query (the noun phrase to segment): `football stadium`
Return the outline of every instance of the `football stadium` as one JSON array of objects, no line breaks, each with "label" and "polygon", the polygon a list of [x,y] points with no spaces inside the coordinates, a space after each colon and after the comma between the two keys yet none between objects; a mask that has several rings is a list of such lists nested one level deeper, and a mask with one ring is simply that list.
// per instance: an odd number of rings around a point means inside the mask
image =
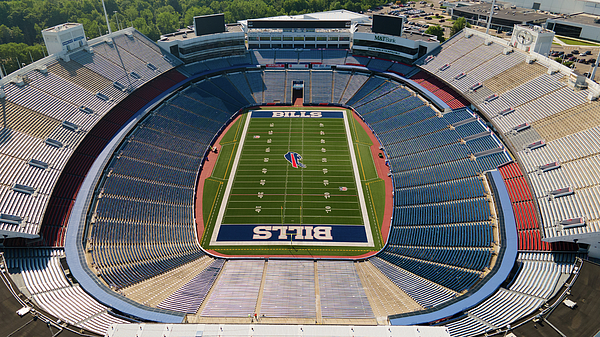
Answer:
[{"label": "football stadium", "polygon": [[82,24],[66,23],[42,31],[49,55],[0,79],[0,98],[3,126],[0,138],[0,216],[3,331],[14,336],[178,336],[594,336],[598,331],[600,256],[600,142],[600,85],[547,57],[555,33],[538,26],[517,25],[510,41],[467,27],[441,44],[435,37],[404,27],[402,18],[337,11],[246,20],[226,25],[222,14],[196,17],[194,26],[151,40],[132,27],[87,40]]}]

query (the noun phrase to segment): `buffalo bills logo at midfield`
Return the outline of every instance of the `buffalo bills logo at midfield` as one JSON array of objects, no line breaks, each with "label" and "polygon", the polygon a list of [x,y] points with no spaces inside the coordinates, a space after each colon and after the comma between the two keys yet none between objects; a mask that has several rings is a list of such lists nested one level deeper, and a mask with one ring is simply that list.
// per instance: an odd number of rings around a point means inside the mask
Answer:
[{"label": "buffalo bills logo at midfield", "polygon": [[300,163],[300,160],[302,160],[302,156],[295,152],[287,152],[284,156],[285,159],[292,164],[292,167],[295,168],[301,167],[302,168],[306,168],[306,165],[302,163]]}]

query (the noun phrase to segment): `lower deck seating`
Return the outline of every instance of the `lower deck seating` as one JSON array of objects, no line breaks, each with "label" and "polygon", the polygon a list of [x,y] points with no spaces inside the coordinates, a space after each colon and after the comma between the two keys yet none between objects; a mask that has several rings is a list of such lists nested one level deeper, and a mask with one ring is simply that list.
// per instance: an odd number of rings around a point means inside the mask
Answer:
[{"label": "lower deck seating", "polygon": [[475,307],[466,312],[466,316],[452,322],[445,324],[449,329],[451,336],[456,337],[480,335],[487,331],[492,331],[505,326],[522,317],[532,313],[549,299],[557,290],[559,279],[566,277],[572,272],[577,254],[543,253],[520,253],[517,259],[518,271],[516,276],[507,287],[502,287],[493,295]]},{"label": "lower deck seating", "polygon": [[321,313],[324,318],[334,318],[338,317],[351,318],[374,318],[368,299],[363,289],[356,270],[352,261],[318,261],[317,265],[320,293]]},{"label": "lower deck seating", "polygon": [[[416,108],[412,105],[403,104],[407,98],[373,112],[360,106],[356,109],[373,126],[387,152],[395,186],[395,204],[389,246],[377,256],[411,273],[458,292],[466,290],[478,281],[483,270],[489,267],[491,255],[492,228],[488,222],[490,218],[490,205],[484,198],[486,194],[482,182],[475,174],[493,168],[509,159],[505,153],[472,161],[469,156],[500,146],[493,136],[479,137],[461,144],[460,140],[488,130],[474,118],[473,114],[464,109],[451,113],[447,113],[448,119],[437,116],[430,107]],[[447,126],[463,120],[475,120],[451,129]],[[444,237],[445,242],[429,243],[427,238]],[[445,249],[444,245],[455,246],[460,243],[465,248]],[[459,243],[461,234],[469,234],[468,238]],[[441,235],[443,233],[455,233],[455,236]],[[462,170],[447,170],[453,166]],[[411,239],[412,233],[422,233]],[[419,113],[420,109],[430,109],[426,112]],[[422,176],[421,180],[410,181]],[[436,170],[443,174],[435,175]],[[389,116],[387,110],[393,111]],[[407,230],[401,228],[409,225]],[[480,223],[475,227],[472,223]]]},{"label": "lower deck seating", "polygon": [[578,249],[577,245],[565,242],[555,242],[549,243],[541,240],[541,236],[540,229],[536,214],[532,195],[519,165],[513,162],[498,169],[502,175],[511,199],[519,237],[519,250],[549,251],[573,251]]},{"label": "lower deck seating", "polygon": [[428,308],[436,306],[445,302],[457,296],[457,293],[452,290],[448,289],[425,278],[419,276],[399,267],[392,263],[380,257],[375,257],[368,260],[409,296],[423,307]]},{"label": "lower deck seating", "polygon": [[[374,78],[360,73],[332,71],[330,86],[334,89],[332,101],[355,102],[359,112],[378,132],[389,155],[397,195],[404,190],[408,197],[397,205],[392,231],[395,243],[374,260],[389,278],[426,307],[438,305],[473,285],[489,263],[490,246],[492,241],[489,204],[484,198],[488,196],[475,175],[509,160],[505,153],[473,159],[472,155],[498,145],[490,135],[460,144],[460,140],[481,131],[482,123],[475,121],[453,128],[447,126],[473,117],[473,115],[445,114],[440,118],[417,97],[401,96],[409,92],[396,87],[390,82],[380,83],[381,94],[396,94],[405,101],[396,105],[397,110],[387,110],[382,97],[369,88]],[[212,137],[240,104],[253,101],[261,102],[277,97],[277,91],[289,96],[290,71],[271,77],[271,70],[264,72],[248,72],[206,80],[173,100],[144,122],[131,141],[125,144],[120,159],[114,162],[112,174],[104,186],[106,194],[100,204],[114,202],[113,207],[99,208],[98,228],[94,228],[96,263],[103,271],[101,275],[116,288],[136,283],[139,279],[123,275],[141,273],[155,275],[198,257],[193,234],[190,230],[190,204],[181,201],[189,200],[191,176],[197,171],[196,166]],[[360,289],[360,281],[351,265],[319,264],[317,269],[321,290],[332,290],[321,294],[323,317],[340,317],[373,318],[368,302]],[[256,263],[250,271],[234,271],[236,263],[226,262],[223,274],[230,265],[228,289],[249,301],[236,302],[224,292],[209,297],[205,309],[207,316],[223,316],[244,317],[255,310],[254,288],[260,286],[259,274],[266,273],[268,279],[287,279],[291,276],[280,270],[269,270],[271,263]],[[191,282],[163,303],[165,307],[191,312],[199,308],[210,285]],[[144,246],[134,240],[138,233],[145,232],[150,237],[161,236],[180,224],[183,234]],[[309,317],[312,313],[288,303],[288,307],[279,314],[286,317]],[[423,198],[431,193],[441,194],[442,185],[456,186],[457,191],[433,200]],[[151,213],[142,219],[118,209],[135,207]],[[414,219],[426,212],[423,223],[418,224],[403,220],[402,212],[416,214],[408,218]],[[166,202],[158,204],[149,191],[157,189],[163,192]],[[177,259],[148,262],[142,259],[154,259],[168,253]],[[281,300],[278,294],[265,295],[263,299],[274,303]],[[229,86],[233,91],[216,91],[208,85]],[[131,195],[145,196],[145,205],[140,205]],[[415,284],[426,285],[428,292],[421,294]],[[432,234],[447,236],[446,241],[436,241]],[[216,278],[215,270],[207,271],[207,279]],[[350,293],[354,294],[348,303],[339,302]],[[447,247],[458,242],[460,247],[452,252]],[[446,142],[450,133],[455,138],[441,146],[430,146]],[[183,150],[189,147],[201,150],[192,153]],[[310,272],[301,277],[310,284]],[[110,233],[105,229],[117,227],[117,231]],[[420,232],[410,239],[408,232]],[[337,275],[338,279],[325,277],[329,274]],[[246,273],[252,276],[250,280],[241,276]],[[311,80],[310,88],[317,88],[315,82]],[[127,181],[129,188],[118,187]],[[160,136],[170,140],[162,144]],[[307,71],[313,77],[317,71]],[[440,159],[430,159],[434,153]],[[141,178],[149,182],[142,185]]]},{"label": "lower deck seating", "polygon": [[267,263],[260,313],[266,317],[286,317],[307,318],[316,319],[315,292],[315,270],[313,261],[306,261],[272,260]]},{"label": "lower deck seating", "polygon": [[231,260],[226,263],[216,284],[202,311],[202,316],[213,317],[248,317],[248,315],[254,313],[259,292],[265,264],[264,260]]},{"label": "lower deck seating", "polygon": [[223,259],[215,259],[210,265],[191,280],[160,303],[157,307],[163,309],[183,312],[191,314],[196,313],[204,301],[225,262]]},{"label": "lower deck seating", "polygon": [[33,302],[43,310],[69,324],[89,330],[103,335],[111,324],[125,324],[127,321],[112,314],[109,308],[99,303],[85,292],[79,285],[73,284],[66,278],[65,273],[61,265],[60,258],[64,256],[64,251],[60,249],[39,249],[9,249],[4,251],[4,257],[7,263],[7,267],[14,272],[18,271],[22,276],[27,290],[32,296]]},{"label": "lower deck seating", "polygon": [[[98,220],[92,227],[91,242],[93,246],[92,254],[95,266],[107,283],[117,289],[129,286],[198,258],[203,255],[196,242],[192,192],[195,182],[195,178],[204,154],[214,135],[236,110],[231,101],[233,96],[214,90],[212,80],[197,83],[147,117],[132,135],[132,140],[123,144],[118,157],[111,165],[111,175],[104,180],[102,188],[104,195],[97,201],[96,216]],[[163,192],[159,195],[155,194],[157,190]],[[146,195],[143,202],[138,199]],[[193,103],[197,99],[203,103]]]}]

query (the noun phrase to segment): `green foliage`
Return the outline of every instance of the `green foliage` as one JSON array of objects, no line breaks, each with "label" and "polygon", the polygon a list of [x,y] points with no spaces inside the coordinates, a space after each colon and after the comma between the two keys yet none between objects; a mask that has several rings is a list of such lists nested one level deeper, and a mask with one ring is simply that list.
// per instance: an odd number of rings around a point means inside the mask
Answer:
[{"label": "green foliage", "polygon": [[452,36],[459,32],[465,27],[466,27],[470,28],[471,26],[466,20],[464,17],[461,17],[454,21],[453,26],[452,26],[450,35]]},{"label": "green foliage", "polygon": [[[184,26],[191,25],[194,16],[218,13],[225,13],[227,22],[231,23],[243,19],[290,14],[299,14],[344,8],[349,10],[362,11],[383,3],[381,0],[338,1],[316,0],[106,0],[105,2],[112,30],[117,30],[116,14],[122,27],[133,26],[139,30],[152,34],[153,39],[158,38],[157,34],[169,33]],[[41,30],[64,22],[78,22],[83,24],[88,38],[93,38],[106,33],[107,29],[101,2],[96,0],[81,0],[77,1],[59,0],[40,0],[36,1],[10,0],[0,2],[0,44],[11,42],[33,44],[42,42]]]},{"label": "green foliage", "polygon": [[436,36],[439,42],[443,42],[445,41],[444,32],[444,28],[443,28],[439,26],[429,26],[425,32],[427,34],[428,34]]},{"label": "green foliage", "polygon": [[32,46],[22,43],[17,43],[11,42],[0,45],[0,63],[4,66],[3,71],[6,70],[7,74],[19,69],[19,63],[31,64],[31,58],[35,61],[43,57],[43,46],[40,44],[36,44]]},{"label": "green foliage", "polygon": [[[363,11],[386,2],[381,0],[337,0],[333,1],[321,0],[105,0],[106,9],[109,16],[109,23],[113,31],[132,26],[153,40],[158,40],[161,34],[171,33],[180,28],[192,25],[194,16],[220,13],[224,13],[226,22],[231,23],[244,19],[265,17],[279,15],[292,15],[346,8],[353,11]],[[29,51],[35,61],[42,57],[43,41],[41,31],[49,27],[68,22],[77,22],[83,24],[87,38],[91,39],[106,34],[108,30],[101,1],[95,0],[80,0],[76,1],[62,0],[9,0],[0,2],[0,64],[4,64],[8,73],[18,69],[16,58],[22,63],[30,63]]]}]

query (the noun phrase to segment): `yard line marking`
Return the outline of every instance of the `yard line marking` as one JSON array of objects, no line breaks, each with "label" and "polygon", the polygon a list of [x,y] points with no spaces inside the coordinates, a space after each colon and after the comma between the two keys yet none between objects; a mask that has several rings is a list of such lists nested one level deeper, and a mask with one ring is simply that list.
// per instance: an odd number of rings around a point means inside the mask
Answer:
[{"label": "yard line marking", "polygon": [[353,141],[351,135],[348,119],[349,110],[346,110],[343,114],[344,126],[346,130],[347,141],[353,168],[356,185],[358,191],[360,207],[363,219],[364,227],[366,234],[368,243],[371,247],[374,245],[370,223],[363,192],[360,176],[357,165],[357,160],[354,151]]},{"label": "yard line marking", "polygon": [[[282,210],[283,210],[282,222],[282,226],[285,222],[285,215],[287,199],[287,191],[288,181],[289,165],[286,165],[286,177],[284,191],[284,202]],[[293,119],[289,119],[289,126],[288,145],[287,152],[290,152],[291,145],[292,125]]]},{"label": "yard line marking", "polygon": [[230,175],[221,204],[214,229],[212,234],[211,241],[211,246],[217,242],[217,237],[219,233],[224,214],[229,200],[229,195],[231,191],[236,172],[241,155],[242,150],[245,140],[248,129],[249,124],[251,119],[252,111],[248,111],[236,153]]}]

